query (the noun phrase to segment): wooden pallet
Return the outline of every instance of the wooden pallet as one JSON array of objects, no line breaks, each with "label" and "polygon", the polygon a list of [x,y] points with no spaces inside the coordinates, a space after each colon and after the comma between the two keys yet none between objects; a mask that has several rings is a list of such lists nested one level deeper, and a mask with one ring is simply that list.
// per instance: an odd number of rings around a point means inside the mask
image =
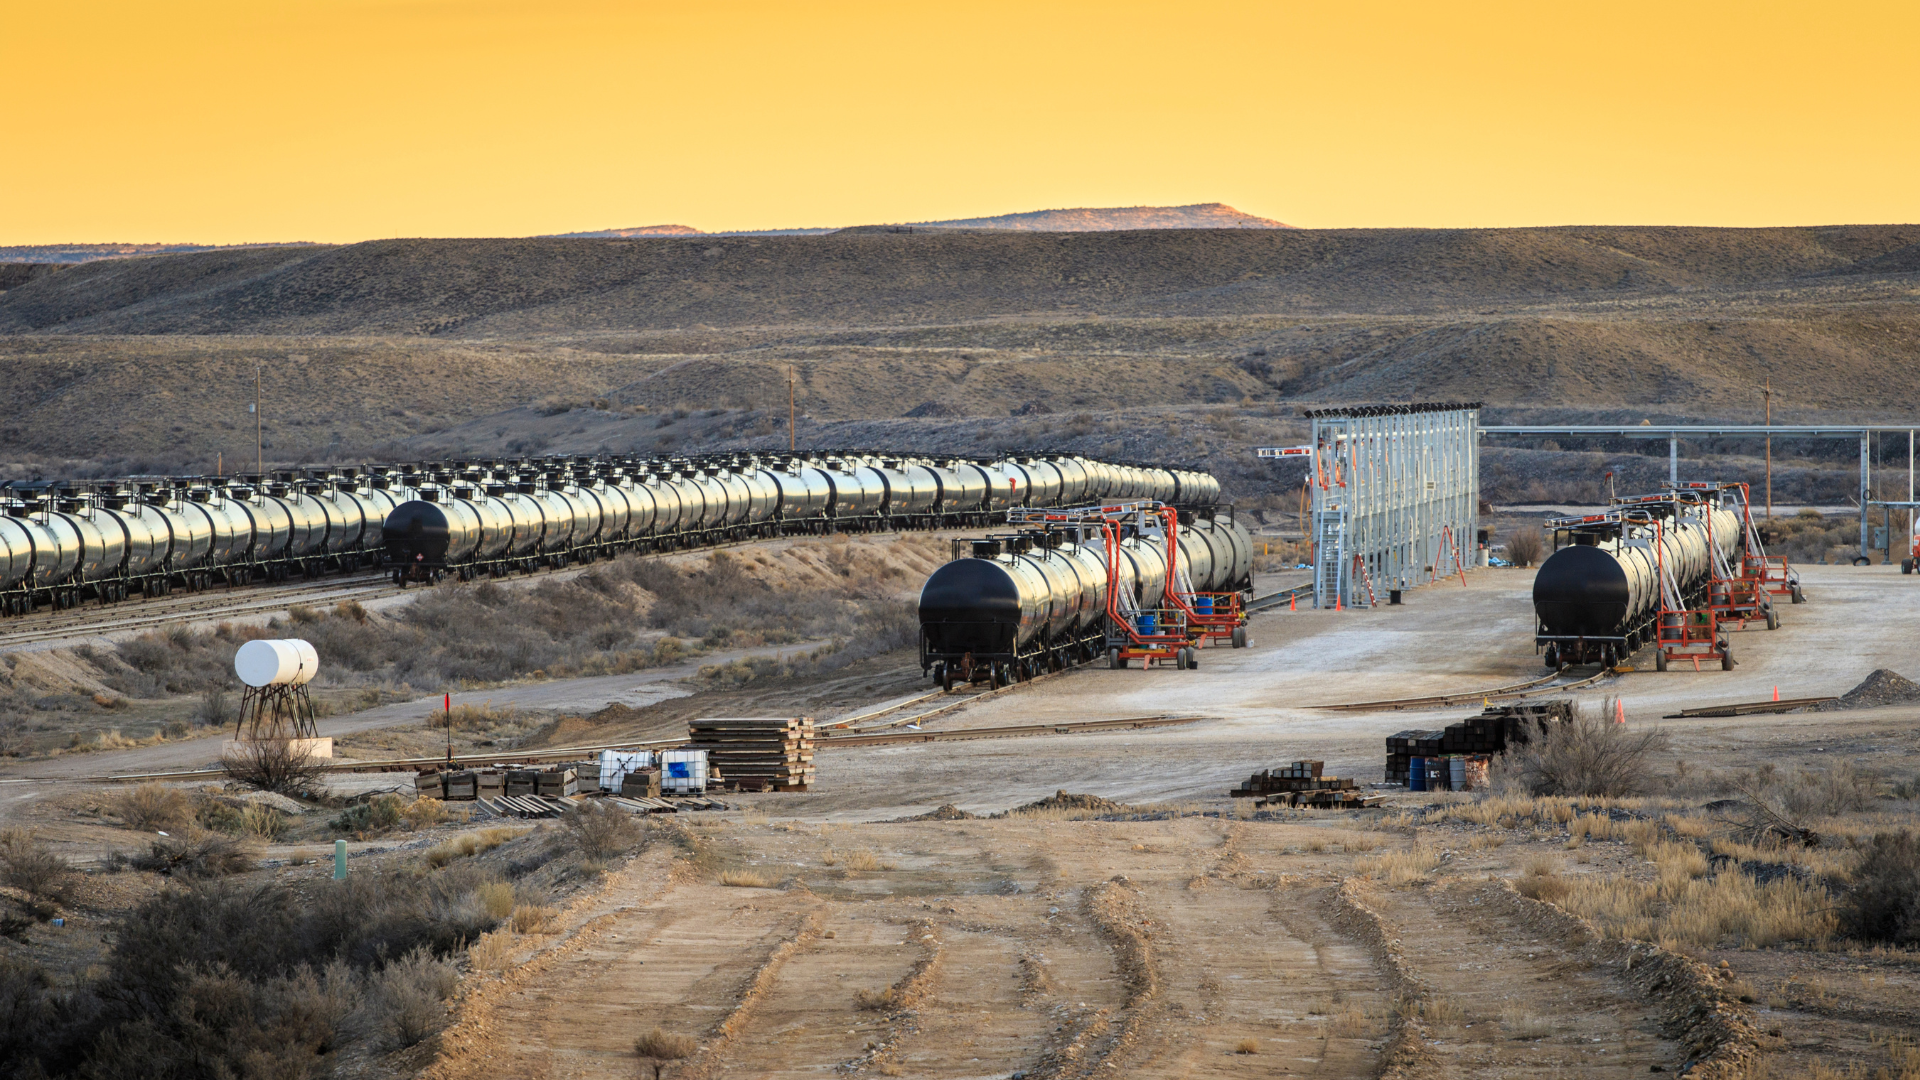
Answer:
[{"label": "wooden pallet", "polygon": [[497,816],[528,818],[557,818],[576,807],[577,803],[567,799],[548,796],[528,795],[503,795],[478,800],[479,805]]},{"label": "wooden pallet", "polygon": [[630,798],[622,796],[608,796],[607,801],[633,813],[671,813],[729,809],[728,805],[720,801],[696,797],[679,797],[671,800],[662,798]]}]

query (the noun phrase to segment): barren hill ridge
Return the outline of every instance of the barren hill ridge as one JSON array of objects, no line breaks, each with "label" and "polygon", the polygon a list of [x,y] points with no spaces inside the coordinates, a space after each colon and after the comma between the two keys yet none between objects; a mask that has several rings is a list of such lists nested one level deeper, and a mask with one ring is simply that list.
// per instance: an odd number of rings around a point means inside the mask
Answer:
[{"label": "barren hill ridge", "polygon": [[1695,303],[1718,292],[1872,287],[1906,299],[1904,280],[1920,251],[1920,225],[1756,229],[1584,227],[1495,230],[1347,230],[1239,229],[1060,232],[971,231],[849,232],[820,236],[594,239],[384,240],[345,246],[228,250],[89,263],[26,283],[0,295],[0,333],[525,335],[625,332],[694,327],[913,325],[1032,314],[1161,317],[1492,312],[1515,305]]}]

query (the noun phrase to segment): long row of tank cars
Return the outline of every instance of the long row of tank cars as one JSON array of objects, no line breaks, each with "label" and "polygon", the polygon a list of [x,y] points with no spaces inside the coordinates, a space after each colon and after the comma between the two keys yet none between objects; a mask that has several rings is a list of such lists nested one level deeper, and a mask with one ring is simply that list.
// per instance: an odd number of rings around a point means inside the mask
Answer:
[{"label": "long row of tank cars", "polygon": [[264,475],[17,484],[0,492],[0,613],[13,614],[99,602],[383,566],[397,583],[492,576],[592,560],[622,551],[675,549],[763,536],[986,525],[1003,519],[1010,508],[1067,506],[1116,499],[1149,499],[1210,514],[1221,490],[1213,476],[1189,470],[1057,454],[993,458],[937,457],[863,451],[685,457],[582,457],[314,469]]}]

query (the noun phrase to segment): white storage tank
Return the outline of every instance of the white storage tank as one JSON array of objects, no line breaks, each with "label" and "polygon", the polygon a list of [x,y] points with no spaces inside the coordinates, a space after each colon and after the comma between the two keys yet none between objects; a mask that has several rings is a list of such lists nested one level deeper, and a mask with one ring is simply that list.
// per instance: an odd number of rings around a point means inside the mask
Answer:
[{"label": "white storage tank", "polygon": [[620,791],[622,781],[627,774],[651,767],[653,763],[652,751],[643,750],[603,750],[600,755],[599,782],[601,790],[616,793]]},{"label": "white storage tank", "polygon": [[299,686],[310,682],[317,673],[317,653],[311,643],[298,639],[261,639],[244,643],[235,654],[234,667],[237,676],[248,686],[257,688],[275,685]]},{"label": "white storage tank", "polygon": [[665,750],[660,753],[662,793],[687,794],[704,794],[708,781],[707,750]]}]

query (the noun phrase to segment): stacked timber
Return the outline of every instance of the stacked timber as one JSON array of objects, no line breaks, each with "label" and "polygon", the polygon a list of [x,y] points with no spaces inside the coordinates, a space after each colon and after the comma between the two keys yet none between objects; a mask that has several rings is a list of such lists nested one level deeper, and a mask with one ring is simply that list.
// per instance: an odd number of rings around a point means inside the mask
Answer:
[{"label": "stacked timber", "polygon": [[815,727],[812,718],[699,718],[689,722],[689,743],[683,749],[706,751],[713,781],[734,790],[763,791],[806,791],[814,780]]},{"label": "stacked timber", "polygon": [[1386,758],[1385,783],[1407,784],[1411,759],[1440,756],[1444,742],[1445,732],[1439,729],[1411,729],[1386,737]]},{"label": "stacked timber", "polygon": [[1277,794],[1308,792],[1353,790],[1357,786],[1354,779],[1324,776],[1324,763],[1320,761],[1297,761],[1282,767],[1261,771],[1228,793],[1232,797],[1259,797]]}]

